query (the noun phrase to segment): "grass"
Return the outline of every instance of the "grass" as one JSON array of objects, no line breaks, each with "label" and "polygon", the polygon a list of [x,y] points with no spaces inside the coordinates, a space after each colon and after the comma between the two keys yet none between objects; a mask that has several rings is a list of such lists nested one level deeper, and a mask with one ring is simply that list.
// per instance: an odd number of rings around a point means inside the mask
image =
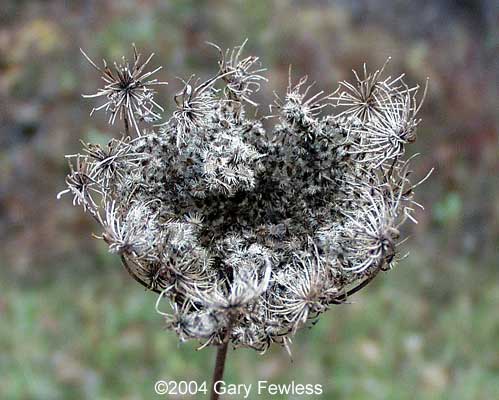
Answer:
[{"label": "grass", "polygon": [[[256,384],[261,378],[275,383],[311,383],[323,385],[324,395],[308,397],[316,399],[494,399],[499,392],[499,354],[496,349],[499,338],[499,281],[473,271],[469,265],[462,263],[451,280],[465,281],[466,285],[453,284],[446,292],[438,290],[451,278],[447,275],[434,280],[424,278],[425,269],[406,262],[355,297],[353,304],[334,307],[311,329],[302,330],[294,340],[292,361],[281,348],[274,348],[263,356],[248,350],[229,351],[226,382]],[[14,279],[0,272],[0,399],[142,399],[167,398],[153,394],[153,384],[157,379],[209,381],[214,357],[213,348],[196,352],[194,343],[179,344],[175,334],[163,330],[161,318],[154,311],[155,295],[145,292],[117,268],[115,260],[104,259],[99,269],[87,274],[69,274],[70,268],[41,285],[7,284]],[[263,395],[250,398],[266,399],[307,398]]]}]

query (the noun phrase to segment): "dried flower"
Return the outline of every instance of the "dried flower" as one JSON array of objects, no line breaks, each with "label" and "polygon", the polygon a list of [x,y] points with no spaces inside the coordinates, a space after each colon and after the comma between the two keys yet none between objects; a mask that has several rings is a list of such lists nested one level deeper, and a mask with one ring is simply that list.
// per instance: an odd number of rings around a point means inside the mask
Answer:
[{"label": "dried flower", "polygon": [[347,115],[359,119],[363,122],[370,121],[375,117],[381,115],[394,104],[387,104],[404,92],[405,87],[408,93],[413,91],[417,88],[407,88],[403,81],[404,74],[393,79],[389,77],[382,79],[383,72],[391,58],[388,58],[384,65],[373,73],[368,73],[366,64],[363,65],[363,74],[361,78],[354,69],[353,72],[356,80],[353,84],[347,81],[340,82],[340,86],[331,99],[337,101],[336,106],[345,108],[345,110],[336,116]]},{"label": "dried flower", "polygon": [[[90,210],[93,214],[97,206],[92,197],[92,194],[102,194],[97,181],[96,180],[96,171],[91,163],[89,163],[86,157],[76,154],[78,155],[70,155],[66,156],[70,170],[70,172],[66,178],[66,183],[68,188],[58,193],[57,197],[58,199],[63,195],[67,193],[73,193],[73,205],[79,205],[83,206],[84,211]],[[72,158],[76,159],[76,167],[70,162]]]},{"label": "dried flower", "polygon": [[195,88],[190,84],[195,76],[191,76],[188,81],[183,81],[185,87],[173,97],[177,106],[177,110],[172,114],[177,124],[178,130],[182,133],[193,130],[197,128],[203,128],[206,123],[210,121],[210,116],[216,108],[217,102],[215,95],[217,91],[212,87],[218,78],[218,76],[200,84],[198,78],[195,82]]},{"label": "dried flower", "polygon": [[251,100],[250,96],[259,91],[260,87],[260,82],[268,80],[261,74],[266,71],[266,68],[260,68],[259,58],[254,56],[249,56],[243,59],[240,59],[243,49],[248,40],[245,40],[242,45],[238,46],[231,50],[227,49],[225,53],[216,44],[208,43],[215,47],[220,52],[220,58],[219,62],[220,72],[226,84],[224,91],[227,99],[237,102],[245,101],[254,106],[259,105]]},{"label": "dried flower", "polygon": [[307,98],[310,89],[315,85],[315,82],[310,83],[302,93],[301,89],[308,82],[308,76],[302,77],[295,86],[292,82],[291,68],[290,66],[289,73],[288,85],[284,101],[280,99],[279,95],[275,93],[275,98],[274,105],[269,107],[277,109],[281,117],[291,124],[300,126],[306,129],[312,125],[316,117],[321,111],[325,107],[331,103],[325,101],[330,99],[332,95],[323,96],[324,92],[323,90]]},{"label": "dried flower", "polygon": [[157,121],[161,117],[156,110],[163,112],[164,110],[159,104],[154,101],[155,90],[151,86],[168,84],[154,79],[149,78],[158,71],[163,67],[158,67],[152,71],[144,72],[146,67],[154,56],[154,52],[142,63],[141,56],[133,44],[134,58],[132,65],[123,56],[121,64],[114,62],[114,68],[110,67],[104,59],[102,68],[97,66],[86,54],[83,50],[80,50],[89,63],[102,74],[102,79],[105,83],[104,88],[99,89],[96,94],[82,96],[86,98],[105,97],[107,101],[100,106],[93,109],[91,114],[102,109],[109,113],[109,124],[114,125],[117,116],[124,121],[125,127],[127,133],[131,123],[139,136],[141,133],[136,119],[148,122]]},{"label": "dried flower", "polygon": [[[177,333],[181,340],[198,339],[205,346],[229,342],[238,347],[248,347],[264,352],[275,342],[289,350],[291,336],[300,328],[315,320],[332,305],[342,303],[365,286],[381,271],[388,270],[399,260],[400,226],[408,219],[414,222],[413,209],[421,206],[412,199],[417,184],[410,183],[409,159],[403,159],[406,149],[415,139],[421,101],[417,100],[418,87],[409,88],[403,81],[403,74],[395,79],[381,77],[385,66],[371,74],[364,65],[362,78],[355,72],[356,83],[341,82],[339,90],[326,96],[323,90],[309,96],[312,86],[304,76],[295,85],[290,77],[283,100],[277,95],[272,110],[276,122],[271,134],[266,132],[261,122],[247,117],[244,106],[256,104],[250,98],[265,80],[257,56],[241,57],[245,42],[232,50],[220,51],[219,69],[215,76],[202,83],[191,76],[174,99],[177,108],[161,127],[140,133],[135,117],[147,122],[160,116],[152,109],[163,110],[152,100],[153,90],[148,86],[162,83],[148,78],[157,70],[147,73],[137,52],[132,67],[125,61],[113,71],[105,64],[102,70],[84,55],[103,74],[106,85],[95,96],[106,96],[107,102],[102,107],[111,112],[110,123],[120,114],[127,126],[131,122],[139,136],[133,139],[128,135],[110,141],[107,147],[84,143],[83,154],[67,156],[75,161],[66,180],[68,191],[74,195],[73,203],[89,211],[103,228],[101,237],[109,246],[109,250],[120,255],[124,266],[134,279],[159,295],[156,309],[164,316],[167,327]],[[338,114],[325,113],[328,105],[342,108]],[[171,311],[163,311],[166,303]]]}]

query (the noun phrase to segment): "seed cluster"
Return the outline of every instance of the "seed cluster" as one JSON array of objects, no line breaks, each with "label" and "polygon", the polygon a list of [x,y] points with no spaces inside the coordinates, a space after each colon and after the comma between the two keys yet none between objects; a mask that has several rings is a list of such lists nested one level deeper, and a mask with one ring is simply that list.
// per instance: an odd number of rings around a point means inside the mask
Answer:
[{"label": "seed cluster", "polygon": [[[409,159],[403,159],[407,145],[415,140],[419,108],[418,87],[408,87],[401,77],[383,77],[384,67],[370,74],[364,65],[362,76],[356,73],[354,83],[342,82],[332,95],[315,90],[305,77],[294,83],[291,77],[285,95],[276,97],[269,116],[259,120],[247,116],[247,108],[256,105],[251,97],[266,80],[257,56],[242,57],[244,44],[224,53],[220,48],[219,70],[214,77],[204,82],[192,77],[185,81],[183,89],[173,97],[177,108],[164,125],[142,129],[138,126],[158,117],[159,106],[153,99],[154,91],[148,86],[162,82],[151,81],[144,68],[136,51],[134,64],[115,64],[116,72],[91,64],[104,74],[105,88],[97,92],[108,100],[99,109],[106,109],[113,124],[117,114],[125,120],[125,134],[119,139],[112,139],[106,147],[85,143],[81,154],[67,156],[71,164],[65,193],[72,193],[74,205],[79,205],[102,226],[102,238],[109,246],[110,252],[118,254],[130,275],[143,285],[159,294],[156,310],[164,316],[168,328],[175,331],[181,340],[198,339],[206,346],[228,340],[234,345],[265,351],[273,342],[287,347],[294,332],[333,305],[342,303],[376,276],[380,270],[390,269],[398,259],[399,227],[407,219],[414,220],[413,184],[409,181]],[[273,130],[266,129],[267,121],[274,121]],[[129,124],[138,135],[129,136]]]}]

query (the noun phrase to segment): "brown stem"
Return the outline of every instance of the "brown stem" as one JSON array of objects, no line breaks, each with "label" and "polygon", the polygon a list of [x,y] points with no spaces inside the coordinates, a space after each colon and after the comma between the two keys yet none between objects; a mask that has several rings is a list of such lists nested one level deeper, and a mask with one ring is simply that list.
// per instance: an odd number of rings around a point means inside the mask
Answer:
[{"label": "brown stem", "polygon": [[125,257],[126,256],[121,255],[121,260],[124,267],[128,273],[132,278],[143,286],[147,289],[159,294],[161,294],[161,290],[152,287],[145,282],[135,273],[134,272],[129,265]]},{"label": "brown stem", "polygon": [[124,122],[125,134],[127,136],[129,136],[129,123],[128,118],[126,114],[126,112],[123,118]]},{"label": "brown stem", "polygon": [[216,360],[213,376],[211,390],[211,395],[210,400],[219,400],[219,394],[215,390],[215,383],[223,379],[226,357],[228,349],[228,340],[224,340],[222,344],[219,345],[217,349]]},{"label": "brown stem", "polygon": [[356,286],[350,289],[345,293],[343,293],[337,297],[332,300],[333,305],[334,304],[341,304],[348,299],[348,297],[354,294],[366,286],[377,276],[378,272],[377,270],[376,272]]}]

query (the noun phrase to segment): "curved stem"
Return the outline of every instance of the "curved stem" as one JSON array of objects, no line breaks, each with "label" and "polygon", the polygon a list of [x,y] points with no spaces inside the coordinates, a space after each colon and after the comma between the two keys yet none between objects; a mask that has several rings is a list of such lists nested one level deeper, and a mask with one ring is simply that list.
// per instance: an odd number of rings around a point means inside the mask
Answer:
[{"label": "curved stem", "polygon": [[223,377],[225,366],[226,357],[228,349],[228,340],[224,340],[218,347],[216,357],[216,361],[212,380],[211,393],[210,400],[219,400],[219,394],[215,390],[215,384],[223,379]]},{"label": "curved stem", "polygon": [[130,267],[126,259],[122,254],[121,257],[122,264],[131,277],[147,289],[152,291],[158,294],[161,294],[161,291],[157,289],[152,287],[145,282],[139,277],[133,271]]},{"label": "curved stem", "polygon": [[377,275],[379,271],[376,271],[376,272],[356,286],[350,289],[345,293],[343,293],[337,297],[333,299],[332,303],[335,304],[341,304],[348,299],[348,297],[354,294],[369,284]]}]

